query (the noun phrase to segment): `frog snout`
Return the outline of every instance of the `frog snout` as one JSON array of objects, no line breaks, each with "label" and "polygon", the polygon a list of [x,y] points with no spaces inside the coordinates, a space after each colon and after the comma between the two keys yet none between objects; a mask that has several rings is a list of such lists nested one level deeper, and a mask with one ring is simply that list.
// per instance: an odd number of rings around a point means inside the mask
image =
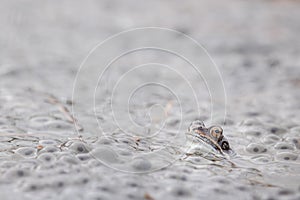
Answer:
[{"label": "frog snout", "polygon": [[230,147],[229,143],[225,137],[223,137],[223,138],[219,143],[219,144],[223,151],[224,150],[230,150]]}]

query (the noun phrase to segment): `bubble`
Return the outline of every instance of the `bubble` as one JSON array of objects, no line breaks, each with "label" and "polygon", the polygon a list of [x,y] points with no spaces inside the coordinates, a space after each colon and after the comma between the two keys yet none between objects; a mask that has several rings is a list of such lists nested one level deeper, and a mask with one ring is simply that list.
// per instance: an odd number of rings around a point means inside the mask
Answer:
[{"label": "bubble", "polygon": [[283,153],[279,153],[276,155],[276,159],[280,161],[293,161],[297,160],[298,155],[293,153],[287,152],[281,152]]},{"label": "bubble", "polygon": [[189,189],[182,187],[175,187],[171,189],[171,194],[173,194],[173,196],[178,197],[185,198],[191,196],[191,191]]},{"label": "bubble", "polygon": [[54,161],[55,159],[54,155],[50,153],[43,153],[39,155],[38,158],[39,160],[45,163],[50,163]]},{"label": "bubble", "polygon": [[294,137],[287,137],[286,140],[290,143],[294,144],[298,150],[299,148],[300,150],[300,138]]},{"label": "bubble", "polygon": [[25,174],[23,170],[17,170],[16,173],[18,177],[23,177]]},{"label": "bubble", "polygon": [[71,151],[75,153],[88,153],[89,151],[89,149],[85,143],[81,142],[74,142],[70,147]]},{"label": "bubble", "polygon": [[31,128],[40,129],[41,129],[45,128],[46,124],[47,123],[55,120],[53,119],[55,118],[53,118],[49,116],[35,116],[31,118],[29,123]]},{"label": "bubble", "polygon": [[141,186],[137,183],[133,181],[129,181],[131,182],[127,182],[126,184],[128,187],[135,188],[140,188]]},{"label": "bubble", "polygon": [[244,186],[237,186],[236,189],[238,189],[240,191],[245,192],[243,191],[248,191],[250,189],[248,187]]},{"label": "bubble", "polygon": [[90,177],[86,175],[80,174],[81,175],[77,175],[74,179],[73,182],[76,184],[82,185],[89,184],[87,183],[91,182],[91,178]]},{"label": "bubble", "polygon": [[281,138],[275,135],[267,135],[267,136],[263,138],[263,143],[268,144],[273,144],[279,141],[280,139]]},{"label": "bubble", "polygon": [[91,151],[91,155],[95,158],[102,162],[103,161],[105,163],[115,163],[119,162],[119,157],[117,153],[112,149],[109,147],[100,147],[96,148]]},{"label": "bubble", "polygon": [[41,182],[43,181],[32,180],[29,181],[24,183],[23,189],[26,191],[31,192],[41,191],[43,188],[44,190],[45,184]]},{"label": "bubble", "polygon": [[219,194],[225,195],[223,194],[228,194],[228,191],[224,190],[226,189],[220,188],[214,188],[213,191]]},{"label": "bubble", "polygon": [[268,162],[272,161],[272,157],[268,156],[259,156],[251,158],[256,162],[259,163],[270,163]]},{"label": "bubble", "polygon": [[279,134],[282,134],[287,132],[288,131],[284,128],[277,126],[272,126],[268,128],[268,131],[273,134],[277,134],[275,135]]},{"label": "bubble", "polygon": [[280,142],[276,144],[274,148],[278,150],[294,150],[295,148],[295,146],[285,142]]},{"label": "bubble", "polygon": [[261,144],[254,143],[250,143],[252,144],[249,144],[246,148],[247,151],[251,153],[257,154],[259,153],[263,153],[267,152],[267,148]]},{"label": "bubble", "polygon": [[76,157],[69,155],[63,155],[60,159],[60,160],[65,162],[69,164],[75,165],[79,163],[78,159]]},{"label": "bubble", "polygon": [[6,172],[4,176],[8,179],[21,178],[26,177],[30,175],[30,171],[26,169],[17,168],[13,168],[11,169],[10,169]]},{"label": "bubble", "polygon": [[222,177],[216,177],[211,179],[213,180],[211,181],[217,182],[223,185],[227,185],[231,184],[231,181],[229,179]]},{"label": "bubble", "polygon": [[103,185],[101,185],[103,184],[99,185],[95,188],[100,191],[102,192],[100,193],[104,192],[105,193],[111,193],[115,192],[112,186],[111,186],[107,184]]},{"label": "bubble", "polygon": [[40,150],[39,154],[46,153],[44,152],[53,153],[60,151],[58,150],[60,149],[54,146],[48,146],[44,147],[42,150]]},{"label": "bubble", "polygon": [[171,179],[183,181],[186,181],[187,179],[188,178],[184,175],[180,175],[175,173],[171,173],[167,176]]},{"label": "bubble", "polygon": [[26,158],[34,158],[36,156],[37,150],[37,149],[30,147],[22,147],[18,149],[14,152]]},{"label": "bubble", "polygon": [[287,189],[283,189],[279,191],[278,194],[278,195],[283,196],[291,195],[295,193],[291,190]]},{"label": "bubble", "polygon": [[109,145],[113,143],[114,143],[113,139],[106,138],[102,138],[98,141],[97,141],[96,145],[100,145],[104,144],[105,145]]},{"label": "bubble", "polygon": [[138,157],[138,158],[133,159],[132,164],[131,164],[134,169],[138,171],[147,171],[151,169],[152,167],[152,166],[151,162],[147,159],[142,157]]},{"label": "bubble", "polygon": [[88,154],[77,154],[76,157],[81,161],[87,161],[91,159],[91,156]]},{"label": "bubble", "polygon": [[56,180],[56,182],[55,180],[53,184],[52,182],[52,186],[55,188],[62,188],[66,186],[67,182],[64,180]]}]

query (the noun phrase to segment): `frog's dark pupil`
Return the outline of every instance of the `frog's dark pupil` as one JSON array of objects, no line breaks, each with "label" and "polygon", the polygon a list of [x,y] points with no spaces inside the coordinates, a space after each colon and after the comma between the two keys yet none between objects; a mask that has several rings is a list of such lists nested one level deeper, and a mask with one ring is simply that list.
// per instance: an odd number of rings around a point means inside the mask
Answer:
[{"label": "frog's dark pupil", "polygon": [[216,133],[219,133],[219,130],[215,130]]}]

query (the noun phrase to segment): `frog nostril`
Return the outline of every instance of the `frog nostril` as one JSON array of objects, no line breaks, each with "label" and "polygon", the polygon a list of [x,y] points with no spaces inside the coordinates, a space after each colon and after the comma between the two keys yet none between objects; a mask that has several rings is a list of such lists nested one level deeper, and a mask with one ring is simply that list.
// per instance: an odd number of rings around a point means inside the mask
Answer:
[{"label": "frog nostril", "polygon": [[218,139],[218,142],[221,142],[223,140],[224,136],[222,135],[220,135]]}]

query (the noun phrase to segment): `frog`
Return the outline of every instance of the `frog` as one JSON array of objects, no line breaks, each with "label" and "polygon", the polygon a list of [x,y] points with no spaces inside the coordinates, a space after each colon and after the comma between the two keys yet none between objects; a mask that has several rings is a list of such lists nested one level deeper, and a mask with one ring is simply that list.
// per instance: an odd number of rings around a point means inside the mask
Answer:
[{"label": "frog", "polygon": [[188,139],[191,143],[190,142],[191,147],[190,151],[191,150],[188,154],[199,154],[203,155],[212,154],[217,157],[220,156],[226,156],[232,154],[233,152],[229,143],[228,139],[224,136],[222,127],[217,125],[213,125],[209,127],[206,127],[203,121],[199,120],[196,120],[192,122],[188,128],[188,132],[187,133]]}]

